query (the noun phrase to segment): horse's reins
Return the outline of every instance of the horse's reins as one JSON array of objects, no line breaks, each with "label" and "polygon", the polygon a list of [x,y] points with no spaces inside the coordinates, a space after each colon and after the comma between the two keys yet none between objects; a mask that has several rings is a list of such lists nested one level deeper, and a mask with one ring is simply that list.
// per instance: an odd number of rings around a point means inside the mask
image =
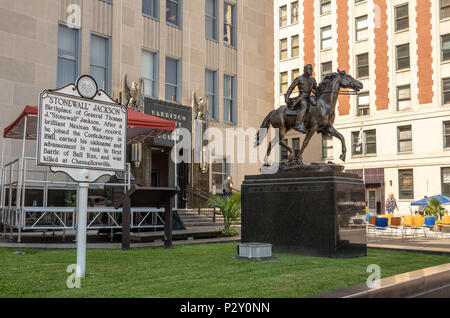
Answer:
[{"label": "horse's reins", "polygon": [[328,93],[338,93],[338,95],[350,96],[354,95],[358,95],[358,92],[356,91],[336,91],[332,90],[334,91],[326,91],[320,92],[321,94]]}]

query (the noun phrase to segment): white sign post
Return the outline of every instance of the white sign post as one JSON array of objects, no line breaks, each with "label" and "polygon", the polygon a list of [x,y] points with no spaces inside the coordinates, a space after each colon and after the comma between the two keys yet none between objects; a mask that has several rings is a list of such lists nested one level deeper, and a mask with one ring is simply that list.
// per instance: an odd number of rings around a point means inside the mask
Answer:
[{"label": "white sign post", "polygon": [[126,108],[116,102],[103,91],[98,89],[96,82],[92,77],[85,75],[78,79],[76,85],[72,84],[57,90],[48,90],[41,93],[39,104],[39,118],[37,152],[37,164],[50,167],[53,172],[64,172],[78,182],[77,193],[77,209],[78,213],[77,238],[77,277],[85,277],[86,241],[87,207],[89,183],[93,182],[104,175],[112,175],[116,172],[126,170],[126,148],[127,114]]}]

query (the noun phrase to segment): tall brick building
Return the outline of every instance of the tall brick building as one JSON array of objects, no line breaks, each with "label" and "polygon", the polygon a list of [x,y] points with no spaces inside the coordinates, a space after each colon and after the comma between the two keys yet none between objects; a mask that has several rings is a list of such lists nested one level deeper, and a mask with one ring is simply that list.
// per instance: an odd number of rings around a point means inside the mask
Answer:
[{"label": "tall brick building", "polygon": [[[384,213],[384,203],[388,193],[393,193],[399,203],[400,213],[410,213],[410,203],[414,200],[441,193],[450,195],[450,2],[443,0],[301,0],[297,1],[275,0],[275,99],[279,106],[285,104],[283,95],[294,78],[306,63],[313,64],[318,82],[327,73],[343,69],[364,84],[364,89],[356,96],[340,96],[335,126],[344,136],[350,153],[345,164],[346,170],[364,175],[367,189],[366,200],[371,212]],[[324,137],[315,141],[322,146],[321,159],[340,163],[339,156],[341,149],[339,141]],[[361,127],[364,144],[361,150],[357,148]],[[292,133],[291,139],[299,137]]]}]

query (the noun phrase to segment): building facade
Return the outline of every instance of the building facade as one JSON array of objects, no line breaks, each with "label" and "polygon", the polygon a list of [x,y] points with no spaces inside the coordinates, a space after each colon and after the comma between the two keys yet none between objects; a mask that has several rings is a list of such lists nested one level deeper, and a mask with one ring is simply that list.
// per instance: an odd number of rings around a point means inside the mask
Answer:
[{"label": "building facade", "polygon": [[[192,108],[192,91],[209,99],[209,127],[214,127],[226,134],[225,130],[259,126],[269,110],[273,108],[273,2],[257,0],[62,0],[9,0],[0,2],[0,106],[2,113],[0,124],[5,127],[14,120],[26,105],[36,105],[41,90],[60,87],[73,82],[82,74],[90,74],[104,90],[117,100],[122,87],[123,74],[127,74],[129,84],[142,78],[144,82],[145,113],[176,121],[178,126],[193,131]],[[191,187],[201,186],[206,192],[212,189],[212,180],[216,180],[216,188],[220,192],[223,179],[231,174],[238,189],[245,174],[257,173],[261,163],[237,163],[229,157],[227,149],[215,149],[211,163],[202,173],[197,165],[190,165],[184,179]],[[172,186],[175,172],[169,155],[174,143],[167,142],[170,136],[164,136],[145,148],[140,170],[134,170],[135,177],[147,185]],[[12,142],[4,142],[4,162],[19,154],[21,144]],[[35,145],[28,145],[29,152],[33,153]]]},{"label": "building facade", "polygon": [[[282,36],[274,41],[282,54],[284,48],[283,39],[287,39],[288,51],[294,49],[292,42],[300,47],[298,55],[301,61],[313,64],[317,79],[336,69],[345,70],[364,84],[364,89],[356,96],[340,96],[335,126],[344,136],[350,153],[345,166],[347,171],[358,173],[365,178],[367,192],[365,197],[371,212],[384,213],[387,194],[394,193],[401,214],[410,213],[410,202],[440,193],[450,196],[450,2],[443,0],[350,0],[336,1],[330,0],[276,1],[275,10],[280,26],[297,14],[299,24],[292,27],[300,33],[298,41],[283,33],[286,27],[282,27],[278,33]],[[322,136],[322,160],[339,162],[340,142]],[[276,76],[283,78],[287,69],[281,68],[276,70]],[[361,140],[363,147],[357,147]],[[285,79],[282,84],[276,86],[284,87]]]}]

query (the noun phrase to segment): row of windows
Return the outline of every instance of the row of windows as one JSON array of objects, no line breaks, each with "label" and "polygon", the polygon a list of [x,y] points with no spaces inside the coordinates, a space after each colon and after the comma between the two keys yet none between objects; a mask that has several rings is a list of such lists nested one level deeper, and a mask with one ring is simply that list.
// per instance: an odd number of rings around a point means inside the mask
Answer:
[{"label": "row of windows", "polygon": [[[296,2],[291,2],[290,7],[290,13],[291,11],[290,18],[290,24],[296,24],[298,23],[299,15],[299,5],[298,1],[294,1]],[[279,12],[279,24],[280,28],[288,25],[288,7],[289,6],[285,5],[280,7]]]},{"label": "row of windows", "polygon": [[[207,38],[218,41],[218,0],[205,0],[205,33]],[[224,3],[224,27],[223,31],[224,39],[224,43],[234,47],[236,44],[236,12],[235,5],[225,2]],[[166,21],[170,24],[181,28],[182,7],[180,0],[166,0]],[[159,17],[159,0],[142,0],[142,11],[144,15],[158,19]]]},{"label": "row of windows", "polygon": [[[80,73],[80,31],[77,29],[69,28],[59,24],[58,31],[58,50],[57,73],[57,86],[62,87],[68,84],[75,82]],[[110,38],[91,33],[90,42],[90,74],[102,89],[109,93],[110,91]]]},{"label": "row of windows", "polygon": [[[399,191],[399,199],[408,200],[414,200],[414,169],[398,169]],[[442,167],[441,170],[441,189],[443,195],[450,196],[450,167]]]},{"label": "row of windows", "polygon": [[[296,35],[291,37],[291,43],[290,58],[294,58],[299,56],[299,35]],[[280,60],[284,60],[289,58],[288,53],[288,40],[289,39],[285,38],[280,40]]]},{"label": "row of windows", "polygon": [[[351,133],[352,156],[371,155],[377,155],[377,146],[376,129],[371,130],[366,130],[361,133],[360,131],[355,131]],[[408,153],[413,151],[413,144],[412,125],[397,126],[397,149],[398,153]],[[333,137],[327,136],[322,136],[322,155],[325,159],[333,157]],[[444,149],[450,149],[450,121],[443,122],[443,143]]]}]

